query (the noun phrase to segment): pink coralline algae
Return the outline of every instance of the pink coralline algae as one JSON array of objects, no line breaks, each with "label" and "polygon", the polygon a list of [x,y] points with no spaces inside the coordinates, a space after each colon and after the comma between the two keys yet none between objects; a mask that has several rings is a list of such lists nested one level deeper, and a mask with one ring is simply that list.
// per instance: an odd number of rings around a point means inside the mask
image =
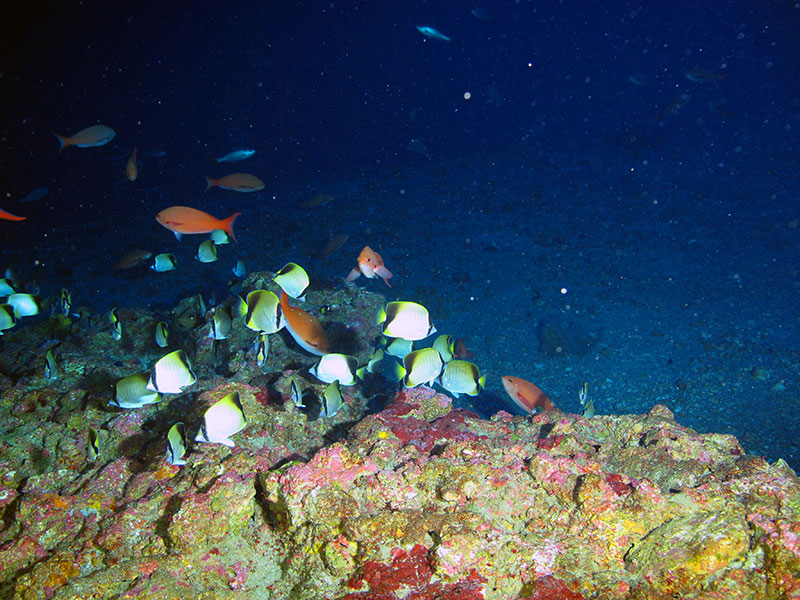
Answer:
[{"label": "pink coralline algae", "polygon": [[[184,467],[165,463],[162,446],[143,435],[160,406],[115,416],[101,437],[110,449],[97,462],[71,466],[77,455],[64,460],[55,443],[35,474],[9,445],[1,449],[0,501],[4,511],[0,596],[17,600],[233,598],[321,600],[538,600],[706,598],[800,598],[800,479],[780,460],[775,465],[746,454],[733,436],[698,433],[679,425],[663,405],[646,414],[598,416],[590,420],[554,411],[524,418],[500,412],[489,421],[453,407],[448,397],[423,387],[401,391],[383,411],[364,416],[348,405],[352,419],[336,441],[326,439],[331,422],[310,419],[288,401],[289,371],[273,382],[224,382],[199,394],[196,413],[227,393],[239,392],[249,425],[235,437],[234,449],[212,443],[193,448]],[[28,402],[26,411],[53,411],[37,402]],[[43,430],[59,430],[50,422]]]}]

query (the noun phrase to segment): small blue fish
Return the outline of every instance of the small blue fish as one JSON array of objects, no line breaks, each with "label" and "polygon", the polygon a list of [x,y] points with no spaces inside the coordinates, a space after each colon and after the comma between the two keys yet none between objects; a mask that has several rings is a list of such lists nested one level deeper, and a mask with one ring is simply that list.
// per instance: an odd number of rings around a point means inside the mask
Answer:
[{"label": "small blue fish", "polygon": [[417,30],[421,33],[427,37],[444,41],[450,41],[450,37],[443,34],[434,28],[427,26],[416,26]]},{"label": "small blue fish", "polygon": [[20,203],[31,203],[40,200],[48,195],[49,191],[48,187],[38,187],[33,190],[27,195],[23,198],[18,201]]},{"label": "small blue fish", "polygon": [[256,151],[253,149],[242,149],[233,151],[220,158],[216,159],[218,163],[227,162],[232,162],[244,160],[249,158],[254,155]]}]

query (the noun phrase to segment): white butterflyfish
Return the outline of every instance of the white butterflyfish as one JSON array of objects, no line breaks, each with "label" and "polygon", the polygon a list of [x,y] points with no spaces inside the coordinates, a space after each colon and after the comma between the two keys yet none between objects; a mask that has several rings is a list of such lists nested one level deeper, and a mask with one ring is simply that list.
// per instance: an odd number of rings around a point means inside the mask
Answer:
[{"label": "white butterflyfish", "polygon": [[111,335],[114,340],[120,341],[122,337],[122,324],[118,316],[116,308],[112,308],[109,313],[109,321],[111,325]]},{"label": "white butterflyfish", "polygon": [[427,309],[418,303],[405,301],[389,302],[378,314],[376,320],[377,325],[383,325],[382,332],[387,337],[403,338],[412,341],[417,341],[423,339],[436,332]]},{"label": "white butterflyfish", "polygon": [[444,334],[437,336],[432,347],[438,350],[442,358],[446,363],[454,359],[454,341],[451,335]]},{"label": "white butterflyfish", "polygon": [[100,452],[99,438],[97,430],[89,427],[87,441],[87,459],[92,462],[94,462],[98,459]]},{"label": "white butterflyfish", "polygon": [[16,323],[13,306],[4,302],[3,304],[0,304],[0,334],[5,330],[11,329]]},{"label": "white butterflyfish", "polygon": [[45,378],[49,380],[56,379],[58,375],[58,368],[56,360],[54,355],[52,349],[48,349],[45,355],[44,364],[44,372]]},{"label": "white butterflyfish", "polygon": [[171,427],[167,435],[166,459],[170,464],[180,466],[185,465],[186,461],[182,459],[186,453],[187,443],[185,432],[185,427],[183,422],[178,422]]},{"label": "white butterflyfish", "polygon": [[123,409],[133,409],[140,408],[147,405],[156,403],[162,400],[162,395],[156,391],[148,389],[149,373],[144,372],[127,376],[117,382],[115,398],[110,401],[109,404]]},{"label": "white butterflyfish", "polygon": [[177,261],[174,255],[169,253],[162,253],[155,256],[153,260],[153,263],[150,268],[157,272],[164,272],[174,270],[176,266]]},{"label": "white butterflyfish", "polygon": [[216,246],[214,242],[211,239],[203,241],[199,246],[196,256],[197,260],[202,263],[210,263],[218,260]]},{"label": "white butterflyfish", "polygon": [[335,380],[328,385],[323,394],[322,401],[322,408],[320,412],[320,417],[331,417],[335,416],[344,404],[344,400],[338,380]]},{"label": "white butterflyfish", "polygon": [[176,350],[164,356],[156,362],[147,385],[147,389],[165,394],[177,394],[182,392],[184,388],[191,386],[196,382],[196,378],[191,368],[188,358],[183,350]]},{"label": "white butterflyfish", "polygon": [[253,290],[247,296],[247,312],[245,315],[245,325],[249,328],[253,330],[265,333],[274,333],[280,330],[284,326],[280,317],[280,302],[276,294],[270,291],[264,290]]},{"label": "white butterflyfish", "polygon": [[10,280],[6,278],[0,278],[0,297],[5,297],[16,292],[16,290],[14,286]]},{"label": "white butterflyfish", "polygon": [[478,367],[474,364],[470,362],[456,359],[446,363],[439,379],[440,385],[446,390],[458,398],[462,392],[470,396],[476,396],[485,386],[486,376],[480,374]]},{"label": "white butterflyfish", "polygon": [[350,386],[355,385],[356,381],[357,362],[356,358],[348,355],[337,353],[329,353],[321,357],[316,364],[309,369],[309,373],[321,381],[328,383],[338,380],[341,385]]},{"label": "white butterflyfish", "polygon": [[289,296],[296,299],[301,299],[310,282],[309,276],[303,267],[292,262],[290,262],[280,269],[273,279],[287,294]]},{"label": "white butterflyfish", "polygon": [[28,293],[18,293],[9,294],[5,301],[5,302],[13,307],[14,314],[16,318],[31,316],[38,314],[40,310],[40,302],[38,298],[32,294]]},{"label": "white butterflyfish", "polygon": [[297,408],[306,408],[303,402],[303,392],[301,388],[297,377],[292,377],[290,383],[290,396],[293,402]]},{"label": "white butterflyfish", "polygon": [[257,366],[262,367],[267,363],[269,352],[269,341],[268,334],[262,333],[256,338],[255,347]]},{"label": "white butterflyfish", "polygon": [[239,279],[244,279],[247,275],[247,266],[245,260],[238,260],[232,269],[232,271],[235,277]]},{"label": "white butterflyfish", "polygon": [[225,231],[221,229],[214,229],[210,234],[209,239],[216,245],[224,245],[230,243],[230,238],[229,234]]},{"label": "white butterflyfish", "polygon": [[210,443],[217,443],[232,447],[236,446],[230,437],[239,432],[246,426],[247,422],[238,392],[232,392],[213,405],[205,412],[203,423],[194,441]]},{"label": "white butterflyfish", "polygon": [[211,323],[211,330],[209,333],[208,337],[217,340],[227,339],[232,334],[232,317],[230,309],[226,304],[218,307],[215,311]]},{"label": "white butterflyfish", "polygon": [[403,365],[397,364],[395,370],[398,380],[402,381],[404,387],[408,388],[415,387],[424,383],[432,385],[434,381],[440,374],[445,363],[436,349],[430,347],[417,350],[410,353],[403,359]]},{"label": "white butterflyfish", "polygon": [[161,348],[166,348],[168,345],[168,338],[169,332],[167,322],[161,321],[156,324],[155,331],[155,340],[157,345]]},{"label": "white butterflyfish", "polygon": [[386,338],[387,342],[385,350],[386,354],[402,359],[413,350],[413,342],[403,338]]}]

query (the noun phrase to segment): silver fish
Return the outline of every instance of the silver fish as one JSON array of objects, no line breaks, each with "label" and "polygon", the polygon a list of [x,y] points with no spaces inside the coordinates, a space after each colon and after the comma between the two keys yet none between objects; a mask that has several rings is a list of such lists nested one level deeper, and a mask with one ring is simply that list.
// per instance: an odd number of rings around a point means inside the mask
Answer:
[{"label": "silver fish", "polygon": [[229,153],[224,156],[217,159],[217,163],[228,162],[232,162],[244,160],[250,158],[257,152],[253,149],[240,149]]}]

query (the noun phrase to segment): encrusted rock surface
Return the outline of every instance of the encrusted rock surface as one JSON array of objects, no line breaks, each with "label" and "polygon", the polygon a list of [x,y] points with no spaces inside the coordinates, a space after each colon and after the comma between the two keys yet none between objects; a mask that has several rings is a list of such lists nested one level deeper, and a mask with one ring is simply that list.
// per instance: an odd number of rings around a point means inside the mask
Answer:
[{"label": "encrusted rock surface", "polygon": [[[526,418],[500,413],[489,421],[453,408],[448,397],[424,388],[400,392],[386,409],[357,421],[341,441],[322,446],[313,456],[303,457],[297,438],[311,435],[305,417],[278,404],[262,405],[263,419],[237,435],[235,449],[211,445],[196,448],[183,468],[124,454],[95,467],[66,467],[26,479],[22,485],[4,470],[3,483],[4,523],[1,570],[9,597],[28,600],[51,598],[275,598],[369,600],[412,599],[749,598],[800,598],[800,483],[789,467],[746,455],[733,436],[701,435],[677,424],[667,408],[657,405],[646,415],[600,416],[590,420],[553,411]],[[258,394],[243,384],[226,384],[208,392],[201,405],[235,388],[254,412]],[[136,411],[121,414],[120,430],[136,430]],[[293,416],[306,424],[291,432]]]}]

